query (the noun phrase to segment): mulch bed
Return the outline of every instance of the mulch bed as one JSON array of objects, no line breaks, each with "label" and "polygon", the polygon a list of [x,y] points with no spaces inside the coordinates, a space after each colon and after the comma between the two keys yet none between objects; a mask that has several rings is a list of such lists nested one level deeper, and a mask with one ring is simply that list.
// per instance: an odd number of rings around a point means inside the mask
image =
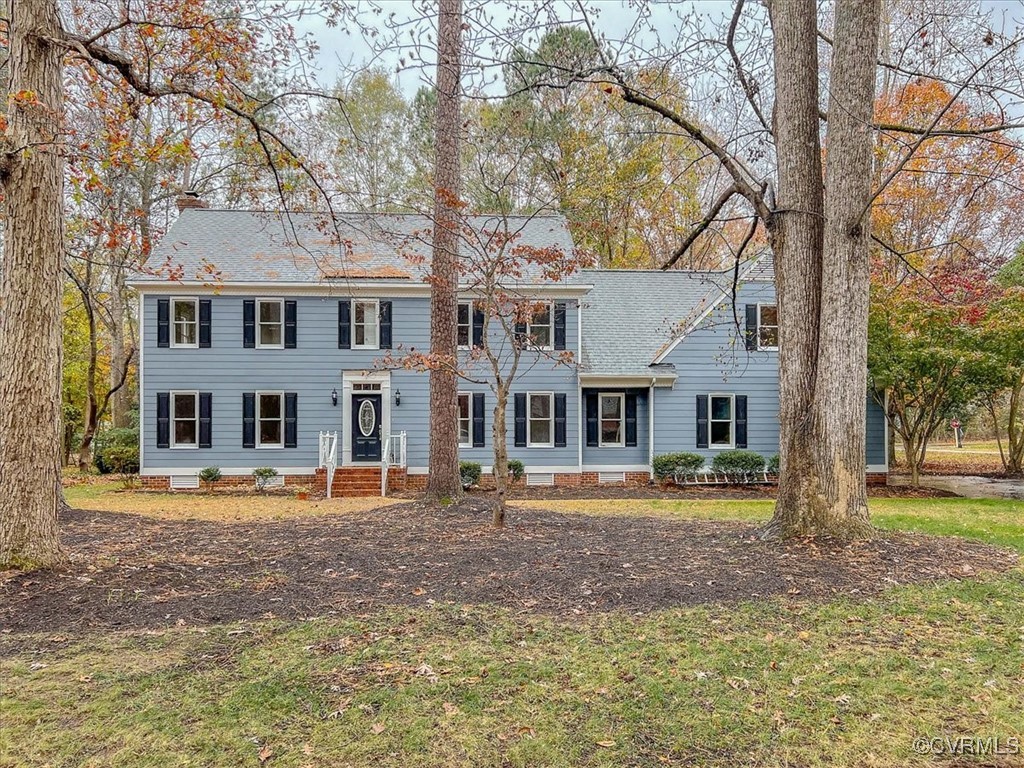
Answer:
[{"label": "mulch bed", "polygon": [[[774,500],[778,488],[775,484],[743,485],[706,485],[678,486],[673,484],[620,486],[608,485],[567,486],[532,486],[518,485],[510,490],[509,497],[513,504],[516,499],[528,500],[639,499],[674,499],[731,501],[740,500]],[[894,486],[868,486],[868,496],[872,498],[956,498],[957,494],[948,491],[929,488],[892,485]],[[470,495],[485,498],[493,497],[493,490],[475,488]],[[416,499],[418,492],[398,495]]]},{"label": "mulch bed", "polygon": [[1018,558],[1012,553],[967,540],[899,534],[848,545],[829,541],[765,543],[755,539],[755,527],[746,523],[679,520],[655,517],[570,515],[538,510],[510,510],[510,526],[500,532],[490,527],[486,501],[473,497],[445,510],[419,502],[342,515],[244,523],[162,521],[142,516],[72,510],[65,515],[61,528],[72,565],[61,571],[8,575],[0,583],[0,643],[11,649],[22,633],[45,632],[59,639],[90,630],[145,629],[235,621],[361,613],[388,606],[427,606],[431,602],[490,603],[514,610],[563,616],[618,610],[636,613],[670,607],[784,596],[801,600],[876,593],[891,585],[959,577],[1011,568]]}]

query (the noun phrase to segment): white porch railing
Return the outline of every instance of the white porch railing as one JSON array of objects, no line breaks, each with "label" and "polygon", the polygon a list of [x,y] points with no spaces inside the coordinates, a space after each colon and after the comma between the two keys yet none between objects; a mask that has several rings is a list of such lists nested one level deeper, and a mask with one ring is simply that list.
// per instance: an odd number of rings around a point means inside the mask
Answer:
[{"label": "white porch railing", "polygon": [[407,432],[403,431],[388,436],[383,446],[381,468],[381,496],[385,498],[387,490],[388,473],[391,466],[406,467]]},{"label": "white porch railing", "polygon": [[326,468],[326,496],[331,499],[334,473],[337,467],[337,459],[338,437],[337,432],[329,432],[321,431],[319,434],[319,466]]}]

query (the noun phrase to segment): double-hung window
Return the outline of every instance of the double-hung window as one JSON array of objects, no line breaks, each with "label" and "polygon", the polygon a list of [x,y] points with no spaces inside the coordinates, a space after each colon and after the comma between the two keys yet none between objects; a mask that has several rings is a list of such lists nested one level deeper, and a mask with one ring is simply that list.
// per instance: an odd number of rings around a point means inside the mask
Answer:
[{"label": "double-hung window", "polygon": [[459,447],[468,448],[473,446],[472,425],[472,395],[469,393],[458,393],[458,400],[459,428]]},{"label": "double-hung window", "polygon": [[473,309],[472,302],[464,302],[460,301],[458,304],[457,325],[457,343],[460,348],[469,349],[472,345],[472,319]]},{"label": "double-hung window", "polygon": [[257,439],[256,448],[282,448],[284,443],[284,412],[283,393],[275,393],[257,392],[256,397],[256,435]]},{"label": "double-hung window", "polygon": [[379,349],[379,303],[375,300],[357,300],[353,302],[352,343],[352,349]]},{"label": "double-hung window", "polygon": [[171,409],[170,416],[172,427],[171,433],[172,437],[171,448],[198,448],[199,431],[198,418],[199,414],[198,403],[198,392],[173,392],[170,396],[170,403]]},{"label": "double-hung window", "polygon": [[552,304],[548,302],[535,307],[530,320],[527,325],[527,334],[530,341],[534,346],[543,349],[551,349],[553,345],[553,315]]},{"label": "double-hung window", "polygon": [[757,349],[762,350],[777,350],[779,345],[778,305],[757,304]]},{"label": "double-hung window", "polygon": [[554,420],[553,393],[529,393],[527,406],[528,410],[528,426],[527,443],[528,447],[552,447],[554,438]]},{"label": "double-hung window", "polygon": [[625,398],[624,394],[600,394],[600,420],[599,447],[620,447],[624,445],[624,404]]},{"label": "double-hung window", "polygon": [[257,299],[257,347],[264,348],[283,348],[284,344],[284,302],[280,299]]},{"label": "double-hung window", "polygon": [[173,331],[171,341],[171,347],[198,347],[198,300],[193,298],[176,298],[171,300],[171,314],[173,325]]},{"label": "double-hung window", "polygon": [[709,398],[709,416],[710,448],[733,448],[735,437],[735,412],[733,395],[717,395],[711,394]]}]

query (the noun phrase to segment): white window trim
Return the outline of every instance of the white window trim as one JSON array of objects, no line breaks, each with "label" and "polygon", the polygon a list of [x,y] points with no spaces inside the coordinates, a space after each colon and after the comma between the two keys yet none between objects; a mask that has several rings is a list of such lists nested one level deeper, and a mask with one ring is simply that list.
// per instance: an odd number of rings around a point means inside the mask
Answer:
[{"label": "white window trim", "polygon": [[[255,322],[256,348],[271,349],[284,349],[285,322],[285,314],[284,299],[270,298],[256,298],[255,316]],[[279,320],[281,342],[278,344],[267,344],[262,342],[262,337],[261,330],[264,325],[272,325],[272,323],[263,323],[260,319],[260,309],[262,304],[271,304],[273,303],[279,304],[280,309]]]},{"label": "white window trim", "polygon": [[[459,448],[473,448],[473,422],[474,418],[473,405],[473,393],[461,391],[457,393],[459,398],[466,397],[468,401],[468,413],[469,429],[467,430],[468,438],[468,442],[459,442]],[[460,437],[461,435],[461,425],[462,419],[460,414],[459,421]]]},{"label": "white window trim", "polygon": [[[767,307],[774,306],[776,309],[776,313],[778,313],[778,304],[767,304],[757,303],[757,322],[755,331],[756,335],[756,348],[760,351],[778,351],[779,348],[777,344],[774,346],[763,346],[761,343],[761,335],[760,331],[762,326],[761,317],[761,313],[762,307]],[[777,338],[779,331],[779,326],[775,325],[776,333]],[[778,314],[777,315],[778,322]]]},{"label": "white window trim", "polygon": [[[187,450],[198,449],[199,445],[199,391],[169,391],[170,431],[170,435],[169,448],[174,449]],[[195,443],[189,444],[177,444],[175,438],[176,432],[175,397],[189,394],[194,399]]]},{"label": "white window trim", "polygon": [[[171,297],[169,309],[170,319],[170,348],[198,348],[199,344],[199,299],[196,297]],[[175,305],[178,303],[186,303],[186,302],[194,304],[195,343],[180,343],[176,342],[176,329],[178,324],[175,320]]]},{"label": "white window trim", "polygon": [[[735,393],[709,393],[707,402],[708,416],[708,450],[730,450],[735,448],[736,426]],[[730,441],[728,445],[712,443],[712,422],[715,421],[720,423],[724,421],[712,419],[712,398],[728,398],[730,401]]]},{"label": "white window trim", "polygon": [[531,315],[531,320],[527,322],[527,337],[530,341],[530,345],[537,350],[550,351],[554,349],[555,316],[554,318],[555,308],[555,302],[551,301],[545,302],[531,302],[535,306],[546,303],[548,306],[548,311],[549,323],[540,325],[546,325],[549,331],[549,343],[546,345],[537,345],[532,342],[534,325]]},{"label": "white window trim", "polygon": [[[598,430],[599,448],[620,448],[625,447],[625,393],[611,392],[600,392],[598,395]],[[619,399],[620,403],[620,415],[619,419],[620,423],[620,441],[615,443],[604,442],[602,424],[604,420],[602,412],[603,397],[615,397]]]},{"label": "white window trim", "polygon": [[[255,449],[283,449],[285,440],[285,422],[286,418],[285,409],[285,393],[282,391],[256,391],[255,396]],[[280,404],[281,441],[279,443],[267,444],[262,443],[260,427],[261,425],[261,396],[274,395],[279,396]]]},{"label": "white window trim", "polygon": [[[473,324],[474,302],[470,300],[461,300],[457,302],[459,307],[466,306],[468,307],[468,331],[467,338],[469,343],[466,345],[458,344],[458,350],[470,350],[473,346]],[[460,325],[458,322],[458,314],[457,317],[457,333]]]},{"label": "white window trim", "polygon": [[[380,350],[380,304],[378,299],[354,299],[352,305],[351,332],[351,348],[357,350]],[[356,344],[357,306],[361,304],[366,305],[373,305],[373,311],[375,334],[375,343],[371,344]],[[365,327],[365,323],[361,324]]]},{"label": "white window trim", "polygon": [[[555,419],[554,406],[554,392],[549,391],[547,392],[528,392],[526,400],[526,412],[527,448],[554,448],[554,437]],[[550,438],[549,442],[543,443],[532,442],[532,422],[535,420],[540,421],[540,419],[531,418],[531,402],[533,397],[543,397],[548,397],[549,403],[549,432]]]}]

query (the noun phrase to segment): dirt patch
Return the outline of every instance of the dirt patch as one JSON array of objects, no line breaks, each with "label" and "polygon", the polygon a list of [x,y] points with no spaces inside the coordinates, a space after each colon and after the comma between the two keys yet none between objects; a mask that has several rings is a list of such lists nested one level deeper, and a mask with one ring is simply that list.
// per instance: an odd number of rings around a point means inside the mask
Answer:
[{"label": "dirt patch", "polygon": [[652,517],[574,515],[538,510],[512,510],[510,527],[499,532],[489,527],[489,513],[483,500],[471,498],[445,511],[417,502],[344,515],[229,524],[211,521],[171,521],[126,514],[72,511],[62,519],[63,541],[72,559],[68,570],[6,576],[0,584],[3,646],[16,645],[20,632],[48,632],[59,640],[87,630],[142,629],[277,617],[293,618],[368,611],[391,604],[424,606],[434,602],[494,603],[517,611],[571,615],[616,610],[645,612],[668,607],[784,596],[801,600],[876,593],[890,585],[966,576],[1013,567],[1017,555],[982,544],[953,538],[899,535],[848,545],[826,541],[771,544],[757,541],[753,524],[681,520]]}]

